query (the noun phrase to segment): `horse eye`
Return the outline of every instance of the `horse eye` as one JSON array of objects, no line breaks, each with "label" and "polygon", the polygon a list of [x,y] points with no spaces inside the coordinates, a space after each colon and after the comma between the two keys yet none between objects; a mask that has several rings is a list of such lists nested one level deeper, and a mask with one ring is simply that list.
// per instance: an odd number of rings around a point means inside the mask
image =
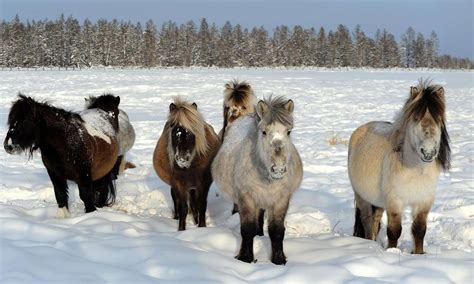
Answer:
[{"label": "horse eye", "polygon": [[262,133],[265,137],[267,135],[266,131],[263,131]]},{"label": "horse eye", "polygon": [[244,105],[243,108],[245,111],[247,109]]},{"label": "horse eye", "polygon": [[287,134],[289,136],[291,132],[292,131],[288,131]]}]

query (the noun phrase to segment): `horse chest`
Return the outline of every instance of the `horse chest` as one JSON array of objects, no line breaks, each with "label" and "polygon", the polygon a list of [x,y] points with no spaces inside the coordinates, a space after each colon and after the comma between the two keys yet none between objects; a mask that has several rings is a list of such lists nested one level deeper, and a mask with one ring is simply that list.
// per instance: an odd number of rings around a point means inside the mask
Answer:
[{"label": "horse chest", "polygon": [[428,167],[422,170],[404,170],[393,176],[390,182],[390,185],[387,189],[387,195],[391,198],[395,198],[403,202],[404,205],[410,205],[418,203],[422,203],[434,199],[437,181],[440,172],[430,167]]}]

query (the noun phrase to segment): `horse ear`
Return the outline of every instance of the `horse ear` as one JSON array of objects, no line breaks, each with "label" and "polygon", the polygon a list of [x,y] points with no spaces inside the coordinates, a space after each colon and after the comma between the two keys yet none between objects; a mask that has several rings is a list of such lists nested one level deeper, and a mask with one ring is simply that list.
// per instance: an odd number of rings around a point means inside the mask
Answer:
[{"label": "horse ear", "polygon": [[194,101],[192,104],[192,107],[197,110],[197,105]]},{"label": "horse ear", "polygon": [[257,103],[256,112],[257,114],[260,119],[262,119],[264,115],[268,112],[268,105],[262,100],[261,100]]},{"label": "horse ear", "polygon": [[170,112],[174,112],[176,109],[176,105],[173,103],[172,102],[169,106],[169,110]]},{"label": "horse ear", "polygon": [[412,86],[410,89],[410,97],[412,97],[416,96],[419,92],[417,87]]},{"label": "horse ear", "polygon": [[115,98],[117,105],[117,107],[120,103],[120,96],[116,96],[116,100]]},{"label": "horse ear", "polygon": [[445,92],[443,87],[441,87],[435,92],[438,96],[443,97],[444,97],[444,94]]},{"label": "horse ear", "polygon": [[294,109],[294,103],[290,98],[287,103],[284,106],[287,111],[291,114],[293,113]]}]

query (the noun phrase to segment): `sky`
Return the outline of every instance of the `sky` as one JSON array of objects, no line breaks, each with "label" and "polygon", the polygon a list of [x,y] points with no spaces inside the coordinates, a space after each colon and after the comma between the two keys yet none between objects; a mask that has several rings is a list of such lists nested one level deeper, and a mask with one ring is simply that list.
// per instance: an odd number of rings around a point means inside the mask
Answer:
[{"label": "sky", "polygon": [[94,21],[100,18],[136,21],[144,22],[151,18],[159,28],[164,21],[172,20],[180,24],[193,19],[197,24],[202,17],[221,26],[228,20],[234,25],[239,24],[245,27],[263,26],[270,31],[278,25],[313,27],[335,30],[338,24],[344,24],[352,30],[359,23],[366,34],[374,36],[377,29],[385,29],[394,34],[397,40],[410,26],[427,36],[433,31],[437,33],[440,43],[439,53],[474,59],[474,27],[473,23],[474,13],[474,0],[365,0],[361,1],[351,0],[222,0],[138,0],[134,1],[90,0],[0,0],[0,19],[10,20],[17,14],[24,20],[55,19],[62,14],[66,16],[72,15],[81,21],[87,18]]}]

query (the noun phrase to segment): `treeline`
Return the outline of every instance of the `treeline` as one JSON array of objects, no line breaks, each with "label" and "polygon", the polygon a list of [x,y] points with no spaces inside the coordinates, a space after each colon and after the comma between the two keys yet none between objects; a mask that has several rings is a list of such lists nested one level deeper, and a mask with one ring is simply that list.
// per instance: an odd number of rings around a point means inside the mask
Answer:
[{"label": "treeline", "polygon": [[0,67],[27,67],[44,66],[67,67],[118,66],[152,67],[156,66],[253,67],[281,66],[356,67],[366,67],[387,68],[391,67],[466,68],[473,69],[474,62],[469,59],[438,54],[439,39],[434,31],[428,36],[416,32],[413,28],[409,28],[397,42],[393,34],[385,30],[378,30],[373,38],[365,34],[359,25],[352,32],[345,25],[339,25],[335,31],[327,31],[322,27],[318,29],[299,26],[290,27],[283,25],[277,27],[270,32],[263,27],[246,28],[226,22],[222,27],[208,23],[204,17],[198,25],[192,21],[179,25],[171,21],[165,22],[159,30],[151,20],[147,21],[144,27],[139,22],[135,24],[128,21],[109,20],[101,19],[94,23],[87,19],[82,23],[70,15],[67,20],[62,14],[57,20],[23,21],[17,16],[11,21],[2,20],[0,24]]}]

